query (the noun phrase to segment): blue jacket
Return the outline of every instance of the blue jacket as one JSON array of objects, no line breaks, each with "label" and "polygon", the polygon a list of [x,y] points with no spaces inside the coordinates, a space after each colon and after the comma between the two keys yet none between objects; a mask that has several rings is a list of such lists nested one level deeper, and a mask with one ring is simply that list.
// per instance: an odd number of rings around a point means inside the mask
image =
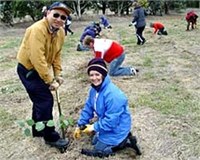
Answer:
[{"label": "blue jacket", "polygon": [[91,36],[93,38],[97,37],[96,36],[96,32],[97,32],[95,28],[90,28],[86,30],[82,33],[82,34],[80,38],[80,40],[81,44],[86,36]]},{"label": "blue jacket", "polygon": [[78,126],[84,125],[89,123],[89,120],[94,117],[94,114],[97,115],[98,119],[94,124],[94,130],[99,134],[98,139],[102,142],[108,145],[117,145],[123,141],[131,130],[131,116],[129,110],[128,102],[127,98],[123,92],[115,85],[110,80],[109,76],[106,76],[98,93],[94,88],[90,88],[89,96],[79,118],[78,122]]},{"label": "blue jacket", "polygon": [[135,7],[134,10],[133,15],[133,19],[132,23],[136,22],[135,28],[136,26],[136,28],[143,27],[146,25],[145,16],[145,12],[143,8],[139,6],[137,7]]},{"label": "blue jacket", "polygon": [[102,16],[100,17],[101,21],[100,22],[104,27],[108,27],[109,25],[109,23],[107,19],[105,18],[107,17]]}]

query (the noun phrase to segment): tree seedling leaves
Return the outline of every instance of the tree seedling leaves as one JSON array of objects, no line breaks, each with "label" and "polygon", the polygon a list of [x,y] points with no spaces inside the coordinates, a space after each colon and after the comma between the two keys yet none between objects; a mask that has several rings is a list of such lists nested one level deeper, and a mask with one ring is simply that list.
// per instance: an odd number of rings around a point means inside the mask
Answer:
[{"label": "tree seedling leaves", "polygon": [[31,132],[30,129],[26,128],[24,131],[25,136],[31,136]]},{"label": "tree seedling leaves", "polygon": [[62,121],[64,120],[64,115],[60,115],[59,120]]},{"label": "tree seedling leaves", "polygon": [[38,131],[42,131],[45,127],[45,124],[42,122],[37,122],[35,125],[35,129]]},{"label": "tree seedling leaves", "polygon": [[27,121],[26,119],[26,123],[30,126],[33,126],[35,123],[33,119],[29,119]]},{"label": "tree seedling leaves", "polygon": [[21,128],[25,127],[25,123],[24,120],[17,120],[16,122]]},{"label": "tree seedling leaves", "polygon": [[53,120],[49,120],[47,123],[48,128],[49,127],[53,127],[54,125],[55,127],[54,122]]},{"label": "tree seedling leaves", "polygon": [[69,124],[68,120],[63,120],[62,123],[63,123],[66,128]]},{"label": "tree seedling leaves", "polygon": [[74,124],[74,120],[72,118],[68,118],[68,121],[69,125],[73,126]]}]

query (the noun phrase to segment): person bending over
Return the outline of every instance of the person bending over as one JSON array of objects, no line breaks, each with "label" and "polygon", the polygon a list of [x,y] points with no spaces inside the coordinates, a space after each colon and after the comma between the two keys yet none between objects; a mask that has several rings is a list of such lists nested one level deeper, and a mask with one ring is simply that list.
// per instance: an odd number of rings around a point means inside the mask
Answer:
[{"label": "person bending over", "polygon": [[167,31],[165,29],[164,25],[162,23],[158,22],[152,22],[154,23],[150,23],[150,27],[153,28],[154,28],[154,34],[158,33],[156,34],[160,35],[168,35]]},{"label": "person bending over", "polygon": [[98,39],[88,36],[84,39],[84,45],[90,47],[88,48],[92,49],[96,58],[100,58],[104,59],[108,64],[109,62],[109,75],[112,76],[129,76],[136,75],[139,70],[134,68],[135,67],[123,67],[121,66],[125,58],[125,52],[123,46],[117,42],[113,40],[107,39]]}]

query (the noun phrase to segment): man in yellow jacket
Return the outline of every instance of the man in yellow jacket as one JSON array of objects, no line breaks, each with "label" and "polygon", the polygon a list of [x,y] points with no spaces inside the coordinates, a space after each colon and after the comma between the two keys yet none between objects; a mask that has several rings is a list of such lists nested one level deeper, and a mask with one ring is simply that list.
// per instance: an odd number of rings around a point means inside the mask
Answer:
[{"label": "man in yellow jacket", "polygon": [[[32,113],[32,119],[36,122],[42,121],[46,122],[53,119],[52,111],[53,107],[53,96],[51,92],[53,90],[57,90],[58,88],[64,81],[61,75],[62,68],[61,67],[61,50],[64,43],[65,33],[63,27],[66,19],[70,12],[66,5],[60,2],[54,2],[48,9],[46,17],[35,23],[31,27],[27,28],[22,42],[17,55],[18,64],[17,67],[17,72],[21,81],[25,88],[33,104]],[[46,143],[57,148],[65,147],[69,144],[68,140],[62,139],[59,134],[55,131],[55,127],[49,127],[45,125],[45,129],[41,131],[37,131],[33,125],[32,130],[33,137],[43,137]],[[53,69],[53,75],[51,74],[52,72]]]}]

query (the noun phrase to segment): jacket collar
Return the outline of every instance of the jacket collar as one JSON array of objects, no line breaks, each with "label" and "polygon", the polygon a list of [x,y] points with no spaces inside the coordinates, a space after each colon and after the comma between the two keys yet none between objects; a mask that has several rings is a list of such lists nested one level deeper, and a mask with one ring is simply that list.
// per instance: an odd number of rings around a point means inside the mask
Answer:
[{"label": "jacket collar", "polygon": [[59,29],[55,28],[52,27],[49,23],[46,17],[42,20],[44,20],[46,27],[47,25],[48,31],[51,35],[52,34],[56,35],[56,34]]},{"label": "jacket collar", "polygon": [[111,81],[109,76],[107,75],[104,79],[102,83],[98,86],[94,86],[92,85],[93,88],[98,92],[102,91]]}]

